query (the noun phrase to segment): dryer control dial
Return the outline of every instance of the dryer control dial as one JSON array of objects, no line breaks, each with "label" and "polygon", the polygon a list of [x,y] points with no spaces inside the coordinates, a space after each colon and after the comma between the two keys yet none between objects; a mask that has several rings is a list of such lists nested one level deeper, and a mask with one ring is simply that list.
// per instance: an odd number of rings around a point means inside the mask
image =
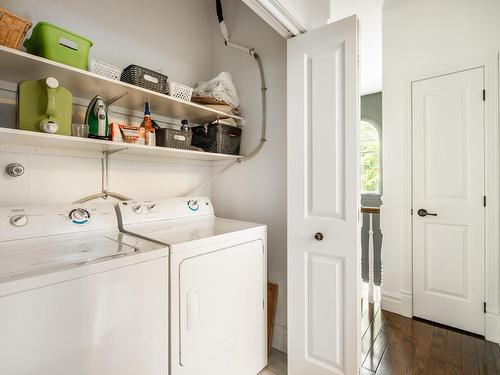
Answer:
[{"label": "dryer control dial", "polygon": [[20,227],[25,226],[28,222],[29,221],[28,216],[24,215],[16,215],[11,218],[10,221],[11,224],[16,227]]},{"label": "dryer control dial", "polygon": [[86,210],[82,208],[77,208],[70,211],[69,216],[73,223],[78,224],[84,224],[88,222],[90,218],[90,213]]},{"label": "dryer control dial", "polygon": [[132,211],[136,214],[142,214],[144,209],[142,205],[136,205],[132,207]]}]

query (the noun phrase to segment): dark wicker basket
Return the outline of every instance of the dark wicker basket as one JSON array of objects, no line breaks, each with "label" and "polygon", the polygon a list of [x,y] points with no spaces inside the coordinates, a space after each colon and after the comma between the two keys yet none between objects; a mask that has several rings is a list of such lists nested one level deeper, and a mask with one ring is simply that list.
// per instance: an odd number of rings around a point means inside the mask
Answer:
[{"label": "dark wicker basket", "polygon": [[136,65],[130,65],[124,69],[120,79],[121,81],[137,86],[154,91],[162,93],[167,93],[167,85],[168,77],[164,75],[146,68]]},{"label": "dark wicker basket", "polygon": [[191,127],[193,134],[192,145],[200,148],[207,152],[226,154],[239,155],[242,128],[239,128],[224,124],[215,123],[211,124],[206,124],[202,126]]},{"label": "dark wicker basket", "polygon": [[156,146],[173,148],[182,149],[189,149],[191,145],[192,137],[192,131],[190,130],[187,131],[168,128],[160,128],[156,130]]}]

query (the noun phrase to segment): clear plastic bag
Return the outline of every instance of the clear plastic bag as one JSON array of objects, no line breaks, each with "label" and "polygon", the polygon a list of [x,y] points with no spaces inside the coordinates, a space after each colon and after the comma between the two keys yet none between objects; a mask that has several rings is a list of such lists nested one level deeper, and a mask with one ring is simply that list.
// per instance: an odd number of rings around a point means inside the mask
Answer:
[{"label": "clear plastic bag", "polygon": [[194,90],[194,96],[208,96],[224,102],[235,108],[238,108],[240,104],[240,100],[235,86],[232,80],[232,75],[228,72],[222,72],[214,78],[209,81],[199,82]]}]

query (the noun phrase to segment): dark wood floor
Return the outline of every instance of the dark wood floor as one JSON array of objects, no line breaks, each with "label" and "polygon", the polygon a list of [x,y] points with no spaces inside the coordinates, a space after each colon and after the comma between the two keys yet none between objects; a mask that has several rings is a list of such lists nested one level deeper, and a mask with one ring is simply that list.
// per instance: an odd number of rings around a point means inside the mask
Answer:
[{"label": "dark wood floor", "polygon": [[361,343],[362,367],[360,374],[364,375],[375,374],[429,374],[433,375],[448,374],[500,374],[500,346],[483,339],[428,323],[407,318],[382,310],[369,303],[363,311],[361,326],[362,339]]}]

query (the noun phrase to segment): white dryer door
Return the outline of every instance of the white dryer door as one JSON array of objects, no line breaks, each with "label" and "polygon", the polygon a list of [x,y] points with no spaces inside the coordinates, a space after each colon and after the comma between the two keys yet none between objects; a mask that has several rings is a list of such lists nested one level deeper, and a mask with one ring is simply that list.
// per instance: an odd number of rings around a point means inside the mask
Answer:
[{"label": "white dryer door", "polygon": [[265,316],[264,303],[264,290],[263,286],[264,274],[263,245],[261,241],[254,241],[248,243],[193,257],[182,261],[179,272],[180,291],[180,366],[187,366],[207,356],[212,356],[228,341],[243,333],[257,321],[261,320]]}]

